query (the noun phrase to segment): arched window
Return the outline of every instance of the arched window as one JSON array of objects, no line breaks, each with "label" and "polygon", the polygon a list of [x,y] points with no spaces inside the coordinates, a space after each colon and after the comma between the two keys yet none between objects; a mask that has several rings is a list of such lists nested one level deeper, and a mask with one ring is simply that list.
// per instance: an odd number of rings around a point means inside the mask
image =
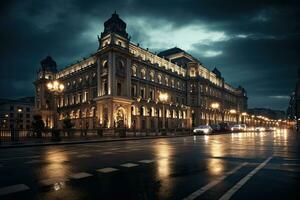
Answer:
[{"label": "arched window", "polygon": [[120,69],[124,69],[125,65],[123,61],[121,60],[119,60],[118,65]]},{"label": "arched window", "polygon": [[171,117],[171,113],[169,109],[167,109],[166,112],[166,117],[169,118]]},{"label": "arched window", "polygon": [[155,111],[156,111],[154,107],[151,107],[150,116],[155,116],[156,115]]},{"label": "arched window", "polygon": [[171,81],[171,85],[174,89],[175,86],[175,83],[173,79]]},{"label": "arched window", "polygon": [[142,79],[146,79],[146,71],[143,67],[143,69],[141,69],[141,77]]},{"label": "arched window", "polygon": [[134,106],[133,104],[131,107],[131,114],[133,115],[137,115],[136,108],[135,104]]},{"label": "arched window", "polygon": [[169,85],[168,81],[168,77],[165,77],[165,85],[168,86]]},{"label": "arched window", "polygon": [[149,75],[150,75],[150,80],[154,82],[154,71],[151,71]]},{"label": "arched window", "polygon": [[137,76],[137,69],[135,65],[133,65],[131,69],[132,69],[131,72],[132,77],[133,76]]},{"label": "arched window", "polygon": [[183,118],[182,117],[182,111],[180,110],[179,109],[178,114],[179,119]]},{"label": "arched window", "polygon": [[162,84],[162,78],[160,74],[157,76],[158,82],[160,84]]},{"label": "arched window", "polygon": [[162,109],[159,109],[158,114],[159,117],[162,117]]},{"label": "arched window", "polygon": [[177,114],[176,110],[173,110],[173,117],[172,115],[173,118],[177,118]]},{"label": "arched window", "polygon": [[186,119],[186,111],[183,111],[183,119]]},{"label": "arched window", "polygon": [[103,68],[106,68],[104,69],[108,68],[108,64],[107,60],[104,60],[102,63]]},{"label": "arched window", "polygon": [[191,68],[190,71],[190,76],[192,77],[196,77],[196,72],[195,68]]}]

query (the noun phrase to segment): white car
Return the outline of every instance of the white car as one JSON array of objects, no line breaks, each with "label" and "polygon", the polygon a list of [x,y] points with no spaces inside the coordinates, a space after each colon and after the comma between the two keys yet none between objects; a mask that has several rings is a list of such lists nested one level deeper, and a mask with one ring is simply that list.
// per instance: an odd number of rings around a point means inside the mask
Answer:
[{"label": "white car", "polygon": [[237,124],[231,127],[231,131],[246,131],[247,129],[246,125],[244,124]]},{"label": "white car", "polygon": [[193,131],[195,135],[196,134],[202,133],[204,134],[208,134],[212,133],[213,129],[208,125],[200,125],[202,126],[195,127]]},{"label": "white car", "polygon": [[264,127],[257,127],[256,126],[255,131],[260,132],[266,131],[266,128]]}]

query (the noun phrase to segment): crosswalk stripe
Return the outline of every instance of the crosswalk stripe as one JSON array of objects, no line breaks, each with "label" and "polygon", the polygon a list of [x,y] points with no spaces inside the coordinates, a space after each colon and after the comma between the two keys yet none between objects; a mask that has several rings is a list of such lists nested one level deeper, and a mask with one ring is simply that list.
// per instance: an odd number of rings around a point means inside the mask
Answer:
[{"label": "crosswalk stripe", "polygon": [[144,163],[148,164],[154,162],[154,160],[141,160],[137,162]]},{"label": "crosswalk stripe", "polygon": [[130,163],[124,163],[126,164],[121,164],[120,166],[129,168],[138,166],[138,164]]},{"label": "crosswalk stripe", "polygon": [[95,170],[98,172],[105,173],[107,173],[114,172],[118,170],[119,169],[108,167],[104,168]]},{"label": "crosswalk stripe", "polygon": [[94,175],[84,172],[78,172],[80,173],[76,173],[69,176],[73,179],[80,179],[92,176]]},{"label": "crosswalk stripe", "polygon": [[57,183],[69,181],[68,180],[67,178],[51,178],[49,179],[45,179],[40,181],[39,184],[43,186],[48,186],[53,185]]},{"label": "crosswalk stripe", "polygon": [[9,186],[1,188],[0,189],[0,196],[6,195],[14,193],[23,191],[31,189],[26,185],[24,184],[18,184],[16,185]]}]

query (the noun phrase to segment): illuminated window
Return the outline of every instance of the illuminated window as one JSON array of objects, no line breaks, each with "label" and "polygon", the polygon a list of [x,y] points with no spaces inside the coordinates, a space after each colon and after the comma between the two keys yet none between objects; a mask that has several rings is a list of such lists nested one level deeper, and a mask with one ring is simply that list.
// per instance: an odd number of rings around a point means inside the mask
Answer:
[{"label": "illuminated window", "polygon": [[190,76],[192,77],[196,77],[196,72],[195,68],[191,68],[190,71]]},{"label": "illuminated window", "polygon": [[162,78],[160,74],[159,74],[157,78],[158,78],[158,83],[161,84],[162,84]]},{"label": "illuminated window", "polygon": [[142,79],[146,79],[146,71],[143,67],[143,69],[141,69],[141,77]]},{"label": "illuminated window", "polygon": [[133,76],[137,76],[137,69],[135,65],[133,65],[131,69],[132,69],[131,72],[132,77]]},{"label": "illuminated window", "polygon": [[151,71],[150,74],[150,80],[154,82],[154,71]]}]

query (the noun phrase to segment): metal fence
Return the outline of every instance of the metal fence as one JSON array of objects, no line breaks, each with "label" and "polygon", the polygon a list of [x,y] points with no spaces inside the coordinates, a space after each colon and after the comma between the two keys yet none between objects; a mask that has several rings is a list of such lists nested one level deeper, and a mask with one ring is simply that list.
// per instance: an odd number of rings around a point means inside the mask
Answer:
[{"label": "metal fence", "polygon": [[59,130],[46,129],[39,133],[33,130],[24,130],[20,129],[6,130],[0,130],[0,145],[15,144],[45,143],[48,142],[73,141],[89,140],[98,139],[110,139],[126,137],[130,137],[165,136],[188,135],[192,134],[191,129],[146,129],[142,130],[132,129],[120,129],[116,128],[110,129],[101,129],[73,129],[67,130],[57,129]]}]

